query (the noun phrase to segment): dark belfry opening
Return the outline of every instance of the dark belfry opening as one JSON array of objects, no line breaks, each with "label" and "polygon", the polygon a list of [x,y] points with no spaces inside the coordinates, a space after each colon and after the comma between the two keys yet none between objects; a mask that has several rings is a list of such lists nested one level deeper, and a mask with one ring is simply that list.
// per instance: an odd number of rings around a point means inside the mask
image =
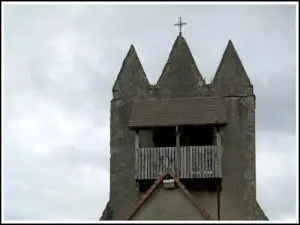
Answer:
[{"label": "dark belfry opening", "polygon": [[[179,129],[181,135],[180,136],[180,146],[201,146],[214,145],[215,143],[215,137],[214,126],[208,125],[205,125],[201,126],[180,126]],[[153,139],[154,147],[175,147],[176,145],[176,128],[175,126],[173,127],[164,127],[154,128],[153,131]]]},{"label": "dark belfry opening", "polygon": [[180,141],[180,145],[183,146],[201,146],[214,145],[215,136],[214,132],[214,128],[215,127],[206,125],[207,126],[188,126],[180,127],[180,134],[181,132]]},{"label": "dark belfry opening", "polygon": [[153,137],[154,147],[172,147],[176,146],[176,135],[175,131],[176,131],[175,127],[160,127],[158,128],[154,128],[153,131]]}]

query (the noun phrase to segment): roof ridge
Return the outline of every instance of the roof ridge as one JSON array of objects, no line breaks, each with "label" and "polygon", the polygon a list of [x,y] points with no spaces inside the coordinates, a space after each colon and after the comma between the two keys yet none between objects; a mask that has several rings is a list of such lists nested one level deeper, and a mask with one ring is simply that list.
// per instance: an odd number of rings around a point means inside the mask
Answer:
[{"label": "roof ridge", "polygon": [[162,182],[164,178],[168,175],[170,175],[175,181],[178,186],[188,198],[196,207],[207,220],[213,220],[213,219],[207,211],[198,203],[197,203],[195,199],[192,195],[185,187],[176,176],[176,175],[173,171],[167,170],[159,176],[157,180],[154,183],[142,197],[138,202],[131,213],[124,219],[126,220],[130,220],[141,207],[147,200],[150,196],[157,188]]}]

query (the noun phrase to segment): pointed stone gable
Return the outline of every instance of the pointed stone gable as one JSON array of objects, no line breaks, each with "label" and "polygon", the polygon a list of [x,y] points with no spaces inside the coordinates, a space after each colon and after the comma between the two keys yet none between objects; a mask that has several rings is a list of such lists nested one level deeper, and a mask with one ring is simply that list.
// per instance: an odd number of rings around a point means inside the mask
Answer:
[{"label": "pointed stone gable", "polygon": [[230,39],[223,55],[215,76],[211,84],[213,91],[214,95],[220,95],[224,96],[231,95],[253,95],[253,90],[252,85],[239,57],[237,53],[231,40]]},{"label": "pointed stone gable", "polygon": [[142,90],[146,91],[146,90],[150,88],[150,85],[138,56],[135,49],[133,45],[132,44],[124,60],[121,68],[113,87],[114,98],[126,99],[130,99],[134,97],[138,97],[136,95]]},{"label": "pointed stone gable", "polygon": [[166,64],[158,81],[157,86],[164,97],[192,97],[204,95],[208,92],[204,81],[198,69],[188,45],[186,41],[182,36],[178,36],[174,44]]}]

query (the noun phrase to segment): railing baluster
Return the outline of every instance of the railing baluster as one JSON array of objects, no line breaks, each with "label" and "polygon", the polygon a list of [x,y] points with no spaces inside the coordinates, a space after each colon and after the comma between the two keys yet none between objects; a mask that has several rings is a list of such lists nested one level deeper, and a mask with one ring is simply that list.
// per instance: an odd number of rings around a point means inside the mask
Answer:
[{"label": "railing baluster", "polygon": [[210,153],[212,153],[211,149],[212,150],[211,146],[208,146],[209,161],[209,177],[212,177],[212,154]]},{"label": "railing baluster", "polygon": [[200,175],[201,170],[200,165],[201,167],[200,162],[200,151],[201,149],[198,145],[197,148],[197,178],[200,178],[201,173]]},{"label": "railing baluster", "polygon": [[215,149],[213,145],[211,149],[212,149],[212,177],[215,177]]}]

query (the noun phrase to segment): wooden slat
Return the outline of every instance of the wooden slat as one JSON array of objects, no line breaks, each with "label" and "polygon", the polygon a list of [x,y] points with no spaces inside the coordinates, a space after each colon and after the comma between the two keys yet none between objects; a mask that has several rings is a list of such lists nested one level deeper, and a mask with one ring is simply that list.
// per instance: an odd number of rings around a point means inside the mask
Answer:
[{"label": "wooden slat", "polygon": [[148,148],[144,150],[146,150],[146,156],[145,154],[146,158],[145,157],[146,165],[146,169],[145,174],[147,175],[145,175],[147,180],[148,178],[149,180],[149,160],[150,162],[149,153],[149,149]]},{"label": "wooden slat", "polygon": [[166,158],[167,155],[168,147],[165,147],[164,150],[164,165],[163,163],[164,167],[163,165],[163,171],[162,172],[166,170],[167,166],[167,156]]},{"label": "wooden slat", "polygon": [[218,178],[219,174],[218,168],[219,170],[218,161],[219,163],[218,155],[218,151],[216,146],[215,148],[215,152],[216,156],[215,156],[217,164],[216,162],[216,175]]},{"label": "wooden slat", "polygon": [[212,177],[213,171],[213,163],[212,165],[213,159],[213,153],[212,155],[213,151],[212,153],[213,149],[212,146],[209,146],[209,150],[210,154],[209,152],[210,160],[209,165],[210,163],[209,167],[210,166],[209,170],[210,168],[210,177]]},{"label": "wooden slat", "polygon": [[135,179],[138,179],[138,172],[137,174],[138,170],[138,164],[139,166],[138,161],[138,154],[137,156],[138,152],[136,149],[134,156],[135,158]]},{"label": "wooden slat", "polygon": [[206,154],[207,160],[206,158],[207,162],[206,160],[207,166],[207,170],[206,168],[207,172],[206,170],[207,176],[208,179],[210,176],[210,157],[209,150],[209,146],[206,146]]},{"label": "wooden slat", "polygon": [[211,146],[208,146],[208,158],[209,156],[208,165],[208,174],[209,176],[207,177],[211,178],[212,167],[211,164],[212,159],[211,154]]},{"label": "wooden slat", "polygon": [[163,164],[163,168],[161,172],[165,171],[166,169],[166,162],[167,158],[166,160],[167,156],[166,158],[167,152],[167,147],[165,147],[164,150],[164,156],[163,160],[164,158]]},{"label": "wooden slat", "polygon": [[195,173],[195,169],[196,171],[195,167],[195,163],[196,165],[195,160],[195,146],[191,146],[192,158],[191,156],[192,166],[192,170],[190,176],[192,178],[196,178]]},{"label": "wooden slat", "polygon": [[216,176],[214,176],[215,171],[215,167],[214,152],[214,146],[211,146],[211,169],[212,171],[211,176],[212,178]]},{"label": "wooden slat", "polygon": [[182,166],[181,177],[184,178],[185,178],[185,160],[184,147],[183,146],[179,149],[181,149],[181,156],[182,154],[181,162]]},{"label": "wooden slat", "polygon": [[213,146],[210,146],[210,150],[211,160],[210,164],[211,170],[211,177],[213,177],[214,171],[214,163],[213,165],[214,159],[214,151]]},{"label": "wooden slat", "polygon": [[219,167],[218,163],[219,165],[218,152],[217,147],[215,147],[215,172],[216,170],[215,175],[217,178],[219,175]]},{"label": "wooden slat", "polygon": [[167,155],[168,157],[168,151],[169,147],[166,147],[165,149],[164,162],[164,166],[163,171],[166,171],[168,166],[168,160]]},{"label": "wooden slat", "polygon": [[141,173],[141,178],[139,179],[144,179],[145,177],[145,173],[144,175],[145,169],[145,163],[144,158],[145,150],[143,149],[142,148],[140,154],[141,152],[141,163],[143,164],[140,165]]},{"label": "wooden slat", "polygon": [[159,161],[160,165],[160,171],[158,172],[163,173],[164,167],[164,156],[165,152],[164,154],[164,148],[160,148],[160,163]]},{"label": "wooden slat", "polygon": [[190,160],[190,147],[188,146],[186,146],[186,178],[189,178],[190,170],[191,163]]},{"label": "wooden slat", "polygon": [[201,157],[202,163],[202,178],[206,177],[205,176],[205,146],[201,146],[202,150],[201,152],[201,156],[202,158]]},{"label": "wooden slat", "polygon": [[139,179],[141,179],[144,177],[142,176],[143,170],[142,166],[143,164],[143,157],[142,159],[143,156],[142,151],[143,153],[143,149],[139,149],[138,152],[139,150],[139,164],[140,162],[138,169],[139,167],[138,175],[139,173]]},{"label": "wooden slat", "polygon": [[180,153],[181,167],[181,171],[180,178],[183,178],[184,176],[184,159],[183,146],[181,146],[180,149]]},{"label": "wooden slat", "polygon": [[202,156],[203,158],[202,159],[203,163],[202,161],[203,165],[203,178],[207,177],[206,176],[206,171],[205,173],[206,169],[206,164],[205,159],[206,151],[205,146],[202,146]]},{"label": "wooden slat", "polygon": [[184,159],[185,156],[184,151],[184,147],[182,147],[184,146],[180,147],[181,155],[181,161],[182,167],[181,174],[181,178],[184,178],[185,176],[185,171],[184,173],[185,169],[184,170],[185,166],[185,157]]},{"label": "wooden slat", "polygon": [[190,165],[189,160],[190,159],[189,154],[189,147],[187,146],[185,146],[185,151],[186,159],[185,163],[186,161],[186,178],[190,177],[189,176],[189,169]]},{"label": "wooden slat", "polygon": [[152,172],[153,170],[152,175],[153,179],[157,178],[156,177],[157,172],[156,171],[156,162],[157,164],[156,158],[156,154],[157,150],[156,152],[155,148],[151,148],[153,149],[153,168]]},{"label": "wooden slat", "polygon": [[197,146],[195,146],[193,147],[194,151],[193,149],[193,155],[194,167],[193,171],[194,169],[194,176],[192,177],[197,178],[197,169],[198,171],[197,166],[197,156],[196,158],[197,152]]},{"label": "wooden slat", "polygon": [[153,175],[152,173],[153,179],[157,179],[158,174],[157,167],[158,162],[157,160],[157,156],[158,152],[156,148],[152,148],[153,150],[153,157],[154,161],[153,166]]},{"label": "wooden slat", "polygon": [[223,176],[222,171],[222,149],[219,149],[220,148],[222,148],[218,146],[217,149],[218,147],[218,162],[219,162],[218,165],[219,169],[218,167],[219,175],[219,177],[222,177]]},{"label": "wooden slat", "polygon": [[151,163],[150,152],[151,148],[147,148],[146,150],[147,154],[146,153],[147,168],[146,175],[147,179],[150,179],[150,175],[149,177],[150,173],[149,175],[150,169],[150,161]]},{"label": "wooden slat", "polygon": [[216,162],[215,165],[216,173],[216,177],[220,176],[219,175],[219,167],[218,162],[219,164],[218,153],[217,148],[215,148],[215,158]]},{"label": "wooden slat", "polygon": [[157,179],[159,172],[160,174],[159,167],[160,163],[159,162],[159,148],[156,152],[156,174],[157,172],[156,177]]},{"label": "wooden slat", "polygon": [[172,147],[169,147],[168,150],[168,168],[170,171],[171,167],[171,151]]},{"label": "wooden slat", "polygon": [[204,163],[203,156],[203,146],[200,146],[199,159],[200,163],[199,161],[200,165],[200,177],[203,177],[204,174],[203,173],[204,166],[203,161]]},{"label": "wooden slat", "polygon": [[184,162],[183,160],[184,166],[184,178],[187,178],[187,149],[185,145],[183,148],[184,158]]},{"label": "wooden slat", "polygon": [[151,163],[150,152],[151,148],[147,148],[147,155],[146,153],[147,160],[146,158],[147,164],[147,168],[146,175],[147,179],[150,179],[150,175],[149,177],[150,173],[150,161]]},{"label": "wooden slat", "polygon": [[193,158],[194,162],[194,177],[197,178],[197,169],[198,171],[197,166],[197,156],[196,158],[197,154],[197,146],[194,146]]},{"label": "wooden slat", "polygon": [[210,163],[211,159],[210,154],[210,146],[207,146],[207,159],[208,157],[207,162],[207,177],[210,178],[210,174],[211,170]]},{"label": "wooden slat", "polygon": [[194,170],[193,155],[193,146],[190,146],[190,161],[191,165],[190,169],[189,178],[193,178],[192,174]]},{"label": "wooden slat", "polygon": [[145,161],[146,163],[145,162],[146,167],[145,174],[146,179],[149,179],[148,175],[149,167],[149,149],[147,149],[149,148],[145,149],[145,154],[146,152],[145,157]]},{"label": "wooden slat", "polygon": [[168,156],[168,169],[171,170],[172,170],[172,147],[169,147]]},{"label": "wooden slat", "polygon": [[155,158],[156,154],[156,149],[154,148],[152,148],[153,161],[152,162],[152,171],[151,169],[152,172],[151,173],[152,179],[156,179],[156,173],[157,175],[156,170],[156,162]]},{"label": "wooden slat", "polygon": [[205,148],[205,155],[204,153],[205,159],[205,178],[209,177],[208,176],[208,172],[207,174],[208,170],[208,151],[207,146],[203,147]]},{"label": "wooden slat", "polygon": [[203,164],[202,173],[202,177],[205,177],[206,176],[205,171],[206,170],[205,157],[206,153],[205,146],[202,146],[202,166]]},{"label": "wooden slat", "polygon": [[175,172],[175,152],[173,148],[171,150],[171,158],[172,162],[171,167],[172,171]]},{"label": "wooden slat", "polygon": [[205,171],[205,178],[207,178],[208,164],[208,159],[207,150],[207,146],[204,146],[205,151],[204,149],[205,154],[204,152],[204,157]]},{"label": "wooden slat", "polygon": [[152,173],[153,167],[153,154],[152,153],[154,149],[153,148],[149,148],[149,158],[150,156],[149,165],[149,179],[153,179]]},{"label": "wooden slat", "polygon": [[186,151],[187,156],[186,154],[187,158],[187,162],[186,160],[187,165],[186,172],[186,178],[189,178],[191,164],[190,161],[190,148],[188,145],[186,148],[187,153]]},{"label": "wooden slat", "polygon": [[199,178],[200,176],[199,172],[200,172],[199,156],[199,149],[200,149],[198,145],[196,148],[196,172],[197,170],[196,178]]},{"label": "wooden slat", "polygon": [[136,151],[137,163],[138,163],[137,168],[136,174],[137,174],[138,179],[141,179],[141,175],[140,177],[141,171],[141,167],[140,169],[141,165],[141,161],[142,163],[141,158],[141,149],[137,149]]},{"label": "wooden slat", "polygon": [[143,161],[142,160],[142,152],[141,154],[142,150],[143,149],[138,149],[139,164],[138,169],[139,169],[138,173],[139,175],[139,179],[142,179],[143,176],[142,175],[143,170],[142,165]]},{"label": "wooden slat", "polygon": [[206,175],[208,179],[210,176],[209,171],[210,173],[209,163],[210,159],[209,154],[209,146],[206,146],[206,158],[207,156],[206,161],[206,167],[207,165],[206,171]]},{"label": "wooden slat", "polygon": [[180,162],[181,172],[180,177],[183,177],[183,173],[184,169],[183,171],[184,166],[183,161],[184,160],[183,155],[183,150],[181,146],[180,148],[180,158],[181,164]]},{"label": "wooden slat", "polygon": [[219,174],[218,171],[219,173],[218,169],[219,167],[218,166],[218,161],[219,163],[218,158],[218,154],[217,147],[215,147],[215,154],[216,168],[216,177],[220,176],[219,175]]}]

